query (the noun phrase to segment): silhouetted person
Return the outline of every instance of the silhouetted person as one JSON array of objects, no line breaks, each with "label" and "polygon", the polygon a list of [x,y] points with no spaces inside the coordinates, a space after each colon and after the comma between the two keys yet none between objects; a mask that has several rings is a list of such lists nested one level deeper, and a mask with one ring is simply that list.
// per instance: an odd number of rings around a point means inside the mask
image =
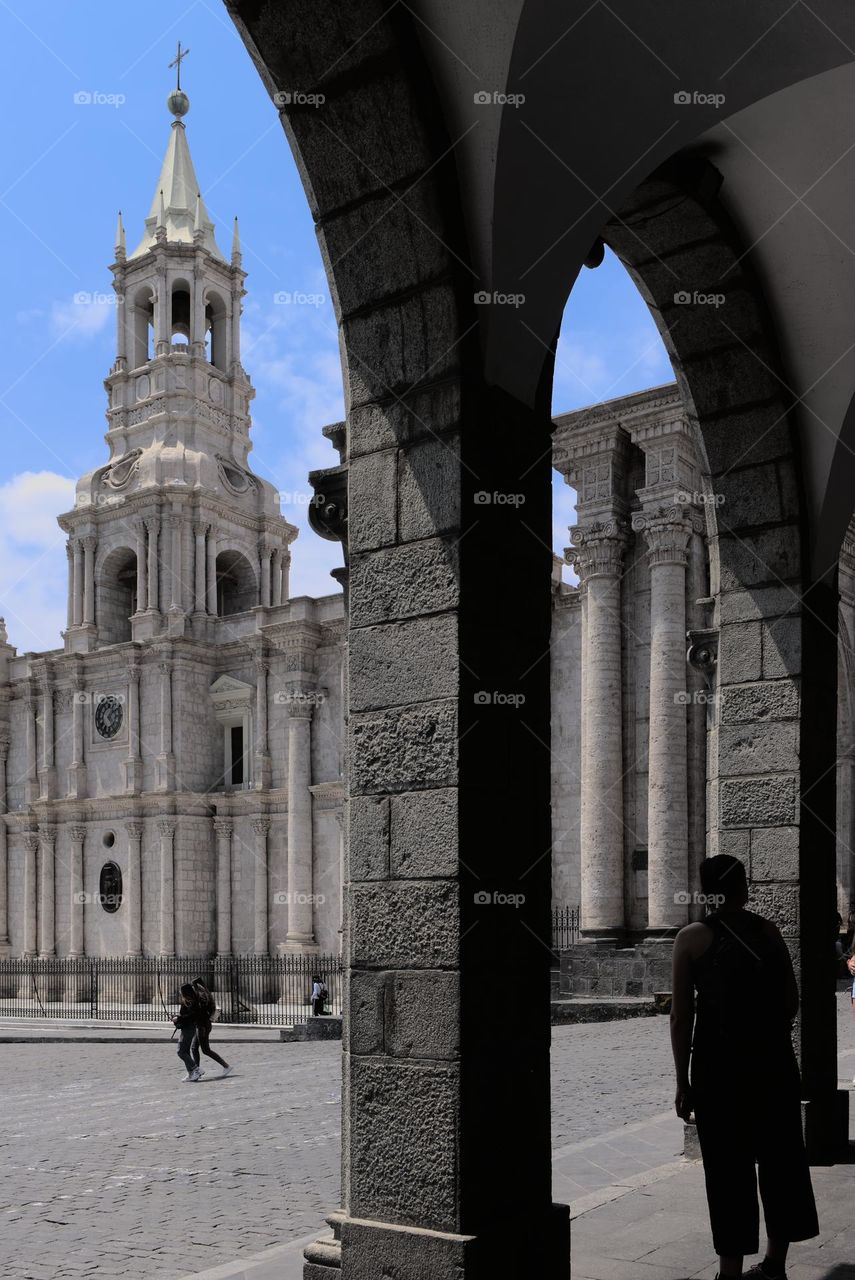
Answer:
[{"label": "silhouetted person", "polygon": [[768,1238],[766,1258],[746,1274],[765,1277],[784,1277],[788,1243],[815,1237],[819,1228],[801,1126],[800,1077],[791,1040],[791,1024],[798,1010],[798,991],[787,947],[774,923],[744,909],[748,896],[744,866],[737,858],[721,855],[703,861],[700,869],[702,890],[718,906],[705,920],[684,927],[674,940],[671,1035],[677,1077],[676,1112],[685,1121],[694,1109],[703,1161],[712,1233],[722,1277],[742,1275],[743,1257],[760,1249],[756,1164]]}]

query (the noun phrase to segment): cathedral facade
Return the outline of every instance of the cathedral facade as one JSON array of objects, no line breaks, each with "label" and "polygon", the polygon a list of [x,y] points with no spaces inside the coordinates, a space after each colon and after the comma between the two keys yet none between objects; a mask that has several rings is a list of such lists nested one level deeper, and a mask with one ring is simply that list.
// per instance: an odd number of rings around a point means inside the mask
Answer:
[{"label": "cathedral facade", "polygon": [[141,242],[128,254],[120,217],[112,269],[117,307],[117,357],[106,379],[109,459],[77,483],[75,507],[58,519],[69,540],[67,624],[62,649],[19,655],[0,635],[1,950],[16,956],[302,954],[340,949],[342,864],[342,596],[292,599],[289,588],[290,547],[298,531],[282,517],[275,488],[250,470],[250,403],[254,393],[240,359],[240,321],[244,279],[236,224],[230,258],[223,256],[200,194],[182,119],[188,100],[179,92],[169,99],[175,122]]}]

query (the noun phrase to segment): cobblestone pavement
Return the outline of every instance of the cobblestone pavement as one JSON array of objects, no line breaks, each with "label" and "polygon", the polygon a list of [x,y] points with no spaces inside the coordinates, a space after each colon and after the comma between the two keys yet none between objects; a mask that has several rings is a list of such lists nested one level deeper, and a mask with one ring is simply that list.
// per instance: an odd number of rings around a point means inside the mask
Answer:
[{"label": "cobblestone pavement", "polygon": [[[181,1084],[174,1044],[2,1044],[4,1071],[0,1094],[0,1276],[13,1280],[45,1280],[92,1276],[107,1280],[189,1276],[210,1270],[219,1280],[246,1275],[248,1280],[299,1278],[301,1242],[313,1238],[339,1197],[340,1045],[234,1043],[224,1051],[237,1068],[231,1078],[199,1087]],[[616,1194],[615,1183],[645,1184],[667,1175],[681,1146],[681,1129],[671,1109],[673,1092],[667,1018],[555,1028],[553,1044],[553,1120],[556,1199],[573,1202],[576,1215]],[[855,1028],[847,1003],[841,997],[842,1075],[855,1070]],[[274,1246],[269,1267],[248,1263]]]}]

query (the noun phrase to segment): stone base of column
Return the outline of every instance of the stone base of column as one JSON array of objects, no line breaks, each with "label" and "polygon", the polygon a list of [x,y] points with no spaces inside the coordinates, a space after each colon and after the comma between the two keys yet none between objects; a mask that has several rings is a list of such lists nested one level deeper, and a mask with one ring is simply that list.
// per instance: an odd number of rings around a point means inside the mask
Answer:
[{"label": "stone base of column", "polygon": [[175,757],[173,753],[166,755],[159,755],[155,761],[155,790],[168,792],[175,790]]},{"label": "stone base of column", "polygon": [[56,771],[54,767],[38,770],[39,799],[44,800],[50,800],[56,795]]},{"label": "stone base of column", "polygon": [[625,944],[626,933],[624,929],[609,928],[605,929],[580,929],[579,944],[597,944],[605,946],[620,946]]},{"label": "stone base of column", "polygon": [[170,638],[180,638],[185,635],[186,623],[186,616],[182,610],[178,607],[171,607],[168,612],[167,621],[167,633]]},{"label": "stone base of column", "polygon": [[163,629],[162,615],[156,610],[147,610],[133,615],[130,620],[132,629],[132,638],[135,643],[147,640],[161,633]]},{"label": "stone base of column", "polygon": [[95,648],[97,637],[97,629],[93,623],[76,625],[70,628],[65,632],[65,642],[66,652],[89,652]]},{"label": "stone base of column", "polygon": [[288,934],[284,943],[278,945],[277,950],[281,955],[320,955],[320,948],[312,935],[294,935]]},{"label": "stone base of column", "polygon": [[270,785],[271,773],[271,758],[269,754],[264,754],[256,752],[254,756],[254,766],[253,789],[268,789]]},{"label": "stone base of column", "polygon": [[676,926],[649,927],[644,931],[643,940],[646,945],[654,944],[660,942],[670,948],[673,946],[673,941],[680,929],[684,927],[683,925],[674,925]]},{"label": "stone base of column", "polygon": [[190,619],[191,631],[193,639],[202,641],[206,641],[212,639],[212,627],[215,620],[205,613],[201,612],[196,612],[191,615]]},{"label": "stone base of column", "polygon": [[541,1280],[570,1280],[570,1225],[568,1205],[554,1205],[546,1222],[521,1224],[515,1239],[512,1224],[502,1223],[489,1243],[482,1238],[352,1218],[340,1213],[327,1218],[334,1236],[320,1239],[304,1249],[303,1280],[376,1280],[382,1275],[448,1277],[457,1280],[495,1280],[499,1275],[528,1276]]},{"label": "stone base of column", "polygon": [[67,798],[72,799],[80,799],[85,798],[87,792],[86,775],[86,764],[73,764],[68,768],[67,779]]},{"label": "stone base of column", "polygon": [[125,794],[132,795],[136,795],[140,793],[142,788],[143,772],[143,765],[141,759],[133,759],[124,761],[124,772],[125,776],[124,783]]}]

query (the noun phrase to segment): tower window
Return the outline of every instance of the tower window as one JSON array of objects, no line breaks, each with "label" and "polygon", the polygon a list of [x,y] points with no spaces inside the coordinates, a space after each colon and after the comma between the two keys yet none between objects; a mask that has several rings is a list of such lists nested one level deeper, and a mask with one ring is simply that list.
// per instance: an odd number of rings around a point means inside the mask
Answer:
[{"label": "tower window", "polygon": [[229,783],[233,786],[243,785],[244,779],[244,728],[242,724],[230,726],[231,763]]}]

